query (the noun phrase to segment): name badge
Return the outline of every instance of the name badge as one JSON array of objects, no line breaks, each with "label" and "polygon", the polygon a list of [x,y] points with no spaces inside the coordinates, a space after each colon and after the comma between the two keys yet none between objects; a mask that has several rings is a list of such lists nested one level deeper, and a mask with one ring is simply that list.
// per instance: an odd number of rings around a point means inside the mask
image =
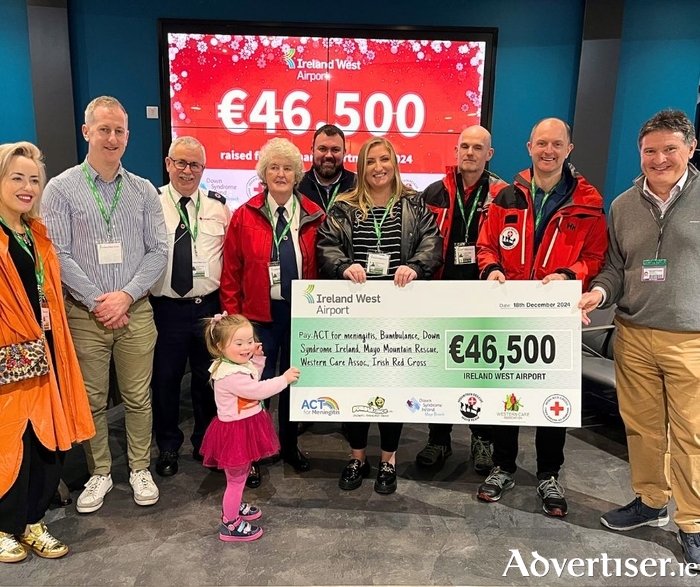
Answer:
[{"label": "name badge", "polygon": [[111,264],[120,264],[123,262],[122,251],[122,243],[117,241],[118,242],[107,242],[97,243],[98,264],[102,265]]},{"label": "name badge", "polygon": [[367,275],[388,275],[390,260],[390,255],[382,253],[369,253],[367,261]]},{"label": "name badge", "polygon": [[476,263],[476,249],[475,245],[468,245],[465,243],[455,243],[454,248],[454,265],[461,265],[472,264]]},{"label": "name badge", "polygon": [[51,320],[49,308],[47,303],[43,302],[41,305],[41,313],[42,329],[45,331],[51,330]]},{"label": "name badge", "polygon": [[281,284],[281,268],[279,262],[270,262],[268,265],[268,269],[270,285],[273,286]]},{"label": "name badge", "polygon": [[209,265],[208,261],[197,258],[193,259],[193,278],[209,278]]},{"label": "name badge", "polygon": [[651,260],[643,260],[642,273],[642,282],[661,282],[665,281],[667,273],[667,259],[653,259]]}]

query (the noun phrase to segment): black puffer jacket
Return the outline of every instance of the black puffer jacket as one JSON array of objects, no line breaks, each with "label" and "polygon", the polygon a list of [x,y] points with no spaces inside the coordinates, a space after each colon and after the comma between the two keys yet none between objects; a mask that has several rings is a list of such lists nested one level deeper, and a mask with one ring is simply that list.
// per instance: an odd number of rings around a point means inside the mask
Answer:
[{"label": "black puffer jacket", "polygon": [[[442,239],[436,223],[434,213],[429,210],[419,194],[403,196],[400,200],[402,207],[402,240],[400,264],[409,266],[416,272],[419,279],[428,279],[442,264]],[[345,271],[354,261],[352,239],[356,209],[343,202],[337,202],[330,210],[317,232],[317,251],[319,276],[328,279],[342,279]]]}]

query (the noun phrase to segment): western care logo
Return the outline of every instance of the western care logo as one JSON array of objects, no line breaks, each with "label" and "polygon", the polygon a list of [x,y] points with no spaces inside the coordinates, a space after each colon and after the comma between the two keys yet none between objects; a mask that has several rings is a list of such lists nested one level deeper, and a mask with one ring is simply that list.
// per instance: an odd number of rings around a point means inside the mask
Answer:
[{"label": "western care logo", "polygon": [[385,416],[391,411],[385,407],[385,399],[377,395],[376,397],[369,399],[365,405],[358,405],[352,406],[352,414],[364,415]]},{"label": "western care logo", "polygon": [[478,420],[480,416],[481,408],[483,401],[479,395],[474,393],[467,393],[458,398],[460,412],[464,420],[471,422],[474,422]]},{"label": "western care logo", "polygon": [[569,399],[559,394],[554,394],[546,398],[543,404],[543,413],[546,419],[553,423],[560,423],[566,421],[570,416],[572,409]]},{"label": "western care logo", "polygon": [[315,284],[311,284],[306,287],[306,288],[303,293],[303,294],[305,298],[309,304],[313,304],[314,302],[313,292],[315,288]]},{"label": "western care logo", "polygon": [[283,54],[282,59],[290,69],[295,69],[295,64],[293,58],[296,52],[294,48],[288,48]]},{"label": "western care logo", "polygon": [[524,405],[520,399],[513,392],[505,396],[503,404],[503,410],[496,412],[496,416],[505,421],[513,422],[514,421],[522,421],[528,419],[530,415],[529,412],[523,411]]},{"label": "western care logo", "polygon": [[303,414],[311,415],[332,416],[341,414],[337,401],[332,398],[327,396],[323,396],[315,399],[304,399],[301,404],[301,410],[305,413]]}]

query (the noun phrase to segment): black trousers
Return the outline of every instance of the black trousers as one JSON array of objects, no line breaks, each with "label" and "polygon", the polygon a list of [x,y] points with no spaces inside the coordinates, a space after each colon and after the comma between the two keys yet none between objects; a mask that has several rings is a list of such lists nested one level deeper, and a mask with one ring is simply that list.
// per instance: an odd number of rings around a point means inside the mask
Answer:
[{"label": "black trousers", "polygon": [[0,498],[0,531],[16,535],[24,533],[27,524],[35,524],[43,519],[60,481],[65,453],[61,451],[52,451],[43,446],[36,437],[31,422],[29,422],[22,438],[23,454],[18,477],[5,495]]},{"label": "black trousers", "polygon": [[[451,446],[451,433],[453,428],[453,424],[429,424],[429,443],[434,444]],[[469,426],[472,435],[475,435],[485,441],[490,442],[491,440],[491,426],[487,425],[474,424]]]},{"label": "black trousers", "polygon": [[[557,478],[560,469],[564,461],[564,448],[566,437],[566,427],[536,427],[535,443],[537,458],[537,478],[541,480],[548,479],[553,476]],[[492,426],[492,438],[494,447],[493,458],[494,465],[509,473],[513,473],[517,470],[516,459],[518,452],[518,446],[519,426]]]},{"label": "black trousers", "polygon": [[191,395],[194,418],[194,427],[191,440],[194,451],[198,453],[205,431],[216,413],[216,407],[213,390],[209,382],[209,369],[211,358],[205,344],[203,319],[211,317],[220,312],[220,302],[218,291],[201,298],[201,303],[190,300],[151,296],[151,300],[158,336],[155,348],[152,381],[152,391],[153,427],[156,442],[160,451],[178,451],[184,443],[184,435],[179,426],[180,393],[188,359],[191,371]]},{"label": "black trousers", "polygon": [[[266,323],[257,322],[254,324],[256,333],[263,347],[263,351],[266,357],[266,362],[261,379],[268,379],[276,376],[278,361],[280,374],[284,373],[290,366],[291,314],[291,305],[285,301],[271,300],[271,306],[272,322]],[[297,449],[297,422],[290,422],[290,390],[288,386],[279,394],[278,415],[278,424],[281,449],[282,453],[294,453]],[[271,400],[267,399],[265,403],[268,408]]]},{"label": "black trousers", "polygon": [[[403,423],[385,423],[378,423],[380,435],[380,447],[382,451],[389,452],[394,452],[398,449]],[[349,443],[352,449],[357,450],[361,450],[367,448],[368,435],[371,422],[351,422],[345,424],[347,434]]]}]

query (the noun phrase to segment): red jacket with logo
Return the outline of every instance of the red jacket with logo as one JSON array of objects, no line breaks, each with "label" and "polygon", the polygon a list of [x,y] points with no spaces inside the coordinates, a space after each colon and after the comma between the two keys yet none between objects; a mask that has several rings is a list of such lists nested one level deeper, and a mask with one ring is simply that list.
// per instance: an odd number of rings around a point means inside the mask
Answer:
[{"label": "red jacket with logo", "polygon": [[[270,287],[268,265],[272,257],[273,239],[273,228],[265,210],[265,201],[266,193],[256,195],[234,212],[224,240],[223,263],[220,287],[221,308],[231,314],[242,314],[251,321],[264,322],[271,322]],[[311,200],[296,192],[300,204],[299,243],[302,256],[302,279],[313,279],[317,277],[316,249],[316,231],[325,216],[322,210]]]},{"label": "red jacket with logo", "polygon": [[570,278],[583,281],[584,292],[603,266],[608,240],[603,199],[599,192],[580,175],[569,163],[562,168],[570,186],[568,197],[547,223],[540,245],[535,252],[535,218],[533,200],[531,192],[531,169],[525,170],[515,177],[514,182],[501,190],[490,205],[477,242],[477,258],[482,279],[495,270],[501,270],[508,280],[539,280],[552,273],[562,273]]},{"label": "red jacket with logo", "polygon": [[[447,166],[444,178],[431,184],[423,191],[422,195],[428,208],[436,214],[436,221],[443,239],[443,260],[446,256],[449,245],[453,216],[458,205],[456,202],[457,192],[457,182],[456,175],[459,171],[457,166]],[[478,182],[470,191],[477,190],[483,187],[487,187],[487,192],[480,196],[481,204],[477,209],[477,213],[474,221],[481,223],[487,207],[500,190],[507,185],[505,181],[485,169]],[[444,266],[438,269],[434,275],[433,279],[440,279]]]}]

